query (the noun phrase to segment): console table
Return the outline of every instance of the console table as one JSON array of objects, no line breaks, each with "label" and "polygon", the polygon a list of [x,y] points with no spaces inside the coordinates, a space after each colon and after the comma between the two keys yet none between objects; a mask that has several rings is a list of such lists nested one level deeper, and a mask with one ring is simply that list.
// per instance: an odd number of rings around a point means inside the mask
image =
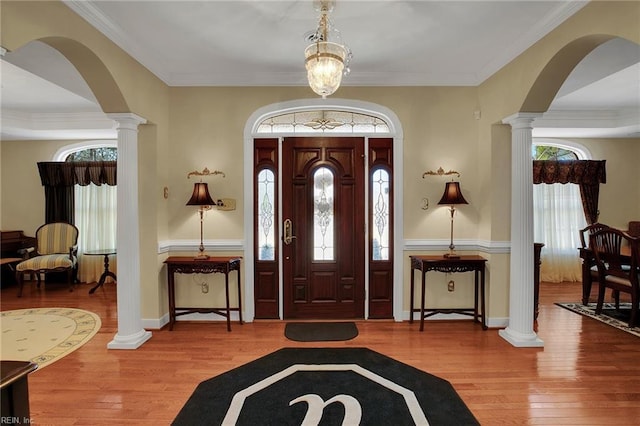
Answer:
[{"label": "console table", "polygon": [[[471,255],[456,257],[445,257],[441,255],[429,255],[425,256],[410,256],[411,263],[410,294],[410,318],[409,323],[413,323],[413,313],[420,311],[420,331],[424,331],[424,318],[440,313],[455,313],[473,316],[474,322],[478,322],[479,317],[483,330],[487,329],[485,314],[485,269],[486,259],[477,255]],[[474,296],[474,308],[425,308],[425,279],[427,271],[435,271],[447,273],[466,272],[474,272],[474,281],[475,285]],[[420,309],[414,308],[414,273],[416,270],[421,271],[422,275],[421,290],[421,304]]]},{"label": "console table", "polygon": [[21,424],[29,424],[31,421],[29,403],[28,380],[28,374],[37,369],[37,364],[25,361],[17,361],[1,360],[0,365],[1,410],[2,416],[2,423]]},{"label": "console table", "polygon": [[[243,324],[241,306],[241,279],[240,266],[241,258],[237,257],[210,257],[206,259],[195,259],[192,257],[187,257],[171,256],[163,263],[167,264],[168,282],[169,310],[170,319],[169,324],[169,330],[172,330],[177,316],[193,313],[214,313],[226,317],[227,325],[227,330],[231,332],[230,311],[237,311],[239,314],[239,323]],[[188,274],[199,273],[203,274],[222,273],[225,275],[225,288],[226,306],[222,308],[175,307],[175,273]],[[229,273],[237,270],[238,302],[238,307],[231,307],[229,297]]]}]

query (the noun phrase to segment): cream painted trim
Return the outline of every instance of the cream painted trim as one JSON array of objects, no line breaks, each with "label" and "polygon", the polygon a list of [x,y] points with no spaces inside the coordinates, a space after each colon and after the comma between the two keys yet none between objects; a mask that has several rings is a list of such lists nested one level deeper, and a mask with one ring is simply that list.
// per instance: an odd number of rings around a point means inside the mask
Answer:
[{"label": "cream painted trim", "polygon": [[[226,323],[226,318],[225,318],[213,313],[204,314],[196,313],[182,315],[176,318],[176,322],[185,321],[201,321]],[[150,330],[158,330],[169,324],[169,314],[168,312],[159,318],[146,319],[142,319],[143,327]],[[234,326],[234,321],[239,327],[239,316],[237,312],[231,312],[232,330]]]},{"label": "cream painted trim", "polygon": [[[215,314],[199,314],[190,314],[178,317],[176,321],[213,321],[226,322],[226,320]],[[169,324],[169,314],[165,313],[162,317],[154,319],[142,319],[144,329],[158,330]],[[439,320],[452,320],[469,321],[469,316],[457,314],[437,314],[426,319],[426,321]],[[487,317],[486,319],[488,328],[503,328],[508,325],[509,319],[505,317],[493,318]],[[402,321],[409,321],[409,312],[405,310],[402,313]],[[237,312],[231,312],[231,321],[238,321],[239,317]],[[414,321],[419,321],[419,313],[414,313]],[[244,322],[253,322],[244,320]]]},{"label": "cream painted trim", "polygon": [[[456,251],[476,251],[489,254],[509,254],[511,250],[511,241],[469,240],[455,240]],[[408,239],[404,241],[404,251],[435,251],[444,252],[448,251],[450,240],[426,240]]]},{"label": "cream painted trim", "polygon": [[[470,321],[471,319],[468,315],[456,314],[442,314],[438,313],[429,317],[425,319],[425,322],[437,320],[449,320]],[[505,317],[491,318],[487,317],[486,320],[488,328],[503,328],[509,325],[509,319]],[[409,318],[409,311],[404,310],[403,313],[403,320],[408,322]],[[414,312],[413,316],[414,321],[419,321],[420,317],[419,312]]]},{"label": "cream painted trim", "polygon": [[[510,253],[510,241],[465,240],[456,240],[456,249],[459,251],[477,251],[490,254],[506,254]],[[448,251],[449,240],[431,240],[407,239],[402,243],[404,251]],[[158,254],[173,252],[198,251],[200,240],[193,240],[181,239],[179,240],[164,240],[159,242],[158,247]],[[244,240],[235,240],[204,240],[205,250],[215,252],[230,251],[242,251],[245,249]]]},{"label": "cream painted trim", "polygon": [[[226,320],[215,314],[199,314],[188,314],[177,318],[176,321],[211,321],[226,322]],[[157,330],[162,328],[169,323],[169,314],[165,313],[162,317],[154,319],[143,319],[143,328],[151,330]],[[426,321],[439,320],[452,320],[469,321],[469,316],[454,314],[437,314],[426,319]],[[505,328],[508,324],[508,318],[504,317],[496,318],[488,318],[486,319],[488,328]],[[231,321],[238,322],[239,317],[237,312],[231,312]],[[402,321],[409,321],[409,312],[405,310],[402,314]],[[419,314],[414,313],[414,321],[419,320]],[[243,321],[246,322],[253,322],[251,321]]]},{"label": "cream painted trim", "polygon": [[[160,254],[172,252],[196,252],[199,250],[200,240],[184,239],[178,240],[164,240],[159,242],[157,254]],[[204,240],[205,251],[217,252],[228,251],[243,251],[245,246],[243,240],[238,240],[232,239],[230,240]]]}]

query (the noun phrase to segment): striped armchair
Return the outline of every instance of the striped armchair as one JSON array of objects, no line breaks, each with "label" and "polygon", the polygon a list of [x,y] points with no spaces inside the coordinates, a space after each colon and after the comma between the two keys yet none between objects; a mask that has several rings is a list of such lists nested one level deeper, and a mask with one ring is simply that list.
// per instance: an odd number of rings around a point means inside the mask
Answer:
[{"label": "striped armchair", "polygon": [[37,244],[35,256],[32,257],[20,263],[16,267],[16,276],[19,284],[18,297],[21,297],[23,289],[23,277],[25,273],[35,273],[37,277],[37,284],[39,289],[41,281],[40,273],[67,271],[67,278],[69,285],[69,290],[72,291],[77,272],[77,249],[78,229],[73,225],[67,223],[57,222],[43,225],[36,231],[36,236]]}]

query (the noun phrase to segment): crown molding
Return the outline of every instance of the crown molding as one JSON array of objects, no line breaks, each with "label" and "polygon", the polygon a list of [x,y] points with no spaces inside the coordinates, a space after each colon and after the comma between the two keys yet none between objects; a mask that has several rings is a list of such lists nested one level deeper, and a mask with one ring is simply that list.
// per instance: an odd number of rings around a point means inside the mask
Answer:
[{"label": "crown molding", "polygon": [[[287,73],[268,73],[263,70],[253,73],[170,73],[167,69],[167,64],[158,59],[158,53],[142,47],[137,40],[127,35],[119,25],[90,2],[83,0],[61,0],[67,6],[144,66],[169,86],[307,86],[303,72]],[[548,15],[521,37],[514,41],[478,73],[408,73],[398,72],[388,73],[353,71],[343,82],[341,86],[476,86],[480,84],[582,8],[588,1],[561,1]],[[256,80],[264,83],[255,84]]]},{"label": "crown molding", "polygon": [[154,52],[149,52],[148,48],[143,48],[136,40],[128,36],[117,23],[104,14],[90,2],[85,0],[62,0],[62,2],[127,53],[160,79],[168,85],[170,80],[168,74],[164,72],[165,66],[154,58]]},{"label": "crown molding", "polygon": [[640,134],[640,109],[622,109],[620,110],[553,110],[544,113],[533,121],[533,137],[589,137],[594,138],[603,137],[628,138]]},{"label": "crown molding", "polygon": [[46,139],[50,140],[63,139],[112,139],[117,138],[117,132],[114,125],[114,121],[110,119],[102,112],[58,113],[32,113],[21,111],[2,109],[1,114],[2,120],[2,140],[16,140],[30,139],[37,140]]},{"label": "crown molding", "polygon": [[555,9],[517,40],[513,40],[508,48],[501,51],[500,55],[486,65],[478,74],[475,85],[479,85],[529,48],[554,29],[589,3],[588,1],[564,1],[559,3]]}]

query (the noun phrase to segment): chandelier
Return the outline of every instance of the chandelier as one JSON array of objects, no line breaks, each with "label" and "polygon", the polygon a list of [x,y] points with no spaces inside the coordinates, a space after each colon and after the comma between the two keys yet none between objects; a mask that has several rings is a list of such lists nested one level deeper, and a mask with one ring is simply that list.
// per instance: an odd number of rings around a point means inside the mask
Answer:
[{"label": "chandelier", "polygon": [[319,4],[320,18],[317,30],[306,38],[312,42],[305,50],[305,63],[309,85],[313,91],[324,98],[334,93],[340,86],[343,74],[346,75],[350,72],[349,63],[352,57],[351,49],[342,42],[340,32],[332,24],[328,15],[333,10],[334,0],[320,0]]}]

